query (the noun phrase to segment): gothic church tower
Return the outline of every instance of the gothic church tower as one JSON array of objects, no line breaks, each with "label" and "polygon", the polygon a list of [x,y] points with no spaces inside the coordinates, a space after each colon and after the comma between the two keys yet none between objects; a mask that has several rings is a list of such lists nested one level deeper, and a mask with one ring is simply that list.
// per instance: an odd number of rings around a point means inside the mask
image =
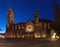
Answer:
[{"label": "gothic church tower", "polygon": [[39,30],[39,23],[38,12],[39,11],[35,10],[34,15],[34,36],[39,36],[40,35]]},{"label": "gothic church tower", "polygon": [[11,35],[11,33],[10,29],[11,25],[15,24],[14,23],[14,15],[12,11],[11,7],[10,7],[7,13],[7,18],[6,29],[6,37]]},{"label": "gothic church tower", "polygon": [[7,14],[7,24],[10,24],[8,25],[13,24],[14,24],[14,15],[12,11],[11,7],[10,7]]}]

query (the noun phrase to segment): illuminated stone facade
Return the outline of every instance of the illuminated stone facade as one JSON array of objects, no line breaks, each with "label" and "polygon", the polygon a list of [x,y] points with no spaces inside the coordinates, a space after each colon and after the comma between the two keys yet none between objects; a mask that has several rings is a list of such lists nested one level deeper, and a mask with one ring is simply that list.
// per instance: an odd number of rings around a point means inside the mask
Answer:
[{"label": "illuminated stone facade", "polygon": [[34,20],[28,20],[28,21],[15,24],[14,23],[14,13],[13,13],[11,8],[9,8],[9,10],[7,14],[7,20],[6,29],[6,33],[5,37],[8,38],[46,38],[48,36],[49,37],[51,27],[52,23],[51,21],[42,19],[39,19],[38,15],[39,15],[37,10],[36,9],[34,13],[33,17],[34,15]]}]

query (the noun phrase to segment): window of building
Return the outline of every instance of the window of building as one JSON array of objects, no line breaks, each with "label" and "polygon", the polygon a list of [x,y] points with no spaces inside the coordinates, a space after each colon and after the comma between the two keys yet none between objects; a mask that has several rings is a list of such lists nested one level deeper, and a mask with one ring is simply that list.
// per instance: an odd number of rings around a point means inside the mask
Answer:
[{"label": "window of building", "polygon": [[22,29],[24,29],[24,26],[22,26]]}]

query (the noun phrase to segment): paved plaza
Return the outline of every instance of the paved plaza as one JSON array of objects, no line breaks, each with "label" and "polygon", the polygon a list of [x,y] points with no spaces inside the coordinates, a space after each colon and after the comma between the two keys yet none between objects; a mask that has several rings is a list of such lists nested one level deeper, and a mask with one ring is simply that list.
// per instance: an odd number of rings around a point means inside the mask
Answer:
[{"label": "paved plaza", "polygon": [[47,40],[41,39],[43,40],[39,39],[0,39],[0,47],[60,47],[60,40],[53,41],[49,40]]}]

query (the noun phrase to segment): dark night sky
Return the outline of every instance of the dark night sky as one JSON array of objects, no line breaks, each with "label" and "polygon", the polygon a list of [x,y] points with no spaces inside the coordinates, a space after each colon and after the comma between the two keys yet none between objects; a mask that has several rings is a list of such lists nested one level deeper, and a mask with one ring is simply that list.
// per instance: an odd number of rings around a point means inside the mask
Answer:
[{"label": "dark night sky", "polygon": [[[14,13],[15,20],[15,24],[16,23],[22,22],[30,19],[33,20],[34,18],[33,14],[36,7],[37,11],[38,9],[39,14],[39,18],[43,19],[47,19],[53,21],[55,20],[53,18],[54,14],[54,10],[52,6],[52,2],[54,2],[51,0],[0,0],[0,33],[5,33],[6,27],[5,29],[6,25],[6,15],[8,11],[9,7],[10,6],[11,6]],[[59,4],[60,6],[60,0],[55,0],[53,1]]]}]

